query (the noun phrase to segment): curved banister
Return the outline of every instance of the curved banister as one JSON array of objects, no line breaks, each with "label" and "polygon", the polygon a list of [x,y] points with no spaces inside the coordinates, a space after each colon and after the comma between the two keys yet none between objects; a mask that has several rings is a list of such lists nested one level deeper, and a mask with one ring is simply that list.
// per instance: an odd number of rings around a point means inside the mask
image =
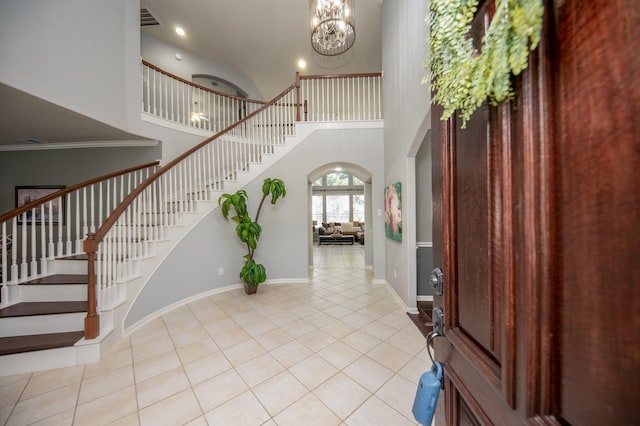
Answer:
[{"label": "curved banister", "polygon": [[[284,144],[286,136],[294,133],[296,121],[301,121],[301,110],[304,106],[304,119],[314,121],[339,121],[378,120],[382,118],[381,91],[381,73],[360,73],[344,75],[313,75],[301,76],[297,72],[295,82],[269,102],[260,101],[259,108],[243,117],[238,104],[222,105],[210,100],[201,111],[206,121],[219,119],[216,126],[191,126],[212,130],[213,135],[180,155],[143,180],[125,196],[96,230],[87,234],[83,245],[88,258],[88,313],[85,322],[85,339],[98,337],[100,330],[100,319],[98,313],[116,306],[127,298],[118,285],[140,275],[138,264],[140,260],[153,255],[155,243],[164,239],[170,227],[181,224],[184,214],[196,211],[195,203],[201,201],[214,201],[215,193],[224,189],[224,182],[235,179],[239,172],[247,171],[251,163],[261,162],[263,154],[273,153],[276,146]],[[143,113],[180,124],[187,124],[199,94],[190,94],[190,89],[204,90],[211,94],[226,96],[234,102],[249,102],[243,98],[232,97],[185,80],[143,61],[142,72],[154,77],[143,78]]]},{"label": "curved banister", "polygon": [[182,78],[158,67],[142,59],[142,64],[154,70],[186,85],[200,89],[210,93],[225,97],[236,100],[245,102],[249,102],[259,104],[268,104],[267,101],[258,100],[249,98],[245,98],[232,95],[206,87]]},{"label": "curved banister", "polygon": [[70,193],[103,181],[117,177],[122,175],[152,167],[159,165],[161,161],[155,161],[108,174],[79,183],[59,190],[22,206],[0,215],[0,223],[4,222],[41,205]]},{"label": "curved banister", "polygon": [[94,234],[95,244],[100,243],[105,235],[114,224],[127,207],[146,187],[176,165],[211,142],[249,120],[271,106],[277,104],[277,101],[283,97],[295,87],[293,83],[289,88],[285,89],[282,93],[259,109],[250,114],[239,121],[206,139],[179,156],[162,167],[151,176],[150,176],[137,187],[126,197],[122,201]]},{"label": "curved banister", "polygon": [[307,80],[328,79],[334,79],[339,78],[344,79],[349,78],[372,77],[381,77],[383,73],[377,72],[373,73],[363,73],[341,74],[336,74],[314,75],[300,75],[300,80]]}]

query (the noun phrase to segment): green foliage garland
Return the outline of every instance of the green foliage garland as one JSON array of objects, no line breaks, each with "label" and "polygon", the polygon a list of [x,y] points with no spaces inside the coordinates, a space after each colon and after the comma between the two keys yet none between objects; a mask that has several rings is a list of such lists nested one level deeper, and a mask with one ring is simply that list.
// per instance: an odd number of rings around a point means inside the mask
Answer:
[{"label": "green foliage garland", "polygon": [[492,105],[512,98],[514,94],[511,85],[511,74],[517,75],[527,67],[529,51],[535,49],[539,43],[543,12],[542,0],[495,0],[496,7],[494,16],[483,39],[481,53],[476,50],[469,35],[473,18],[478,6],[479,0],[431,0],[430,12],[427,21],[430,27],[430,55],[425,65],[431,72],[431,84],[435,93],[432,102],[445,107],[441,120],[447,120],[457,109],[463,122],[463,128],[475,110],[486,100]]}]

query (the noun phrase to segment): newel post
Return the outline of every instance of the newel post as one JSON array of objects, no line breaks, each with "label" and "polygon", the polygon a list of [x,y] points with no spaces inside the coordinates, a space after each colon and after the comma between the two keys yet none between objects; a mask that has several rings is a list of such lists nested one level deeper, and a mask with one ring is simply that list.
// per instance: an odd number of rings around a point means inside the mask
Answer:
[{"label": "newel post", "polygon": [[296,78],[295,82],[296,92],[296,121],[301,121],[301,115],[300,108],[301,104],[300,95],[300,73],[296,71]]},{"label": "newel post", "polygon": [[100,329],[99,316],[96,311],[97,302],[96,297],[96,284],[95,267],[96,249],[95,233],[89,233],[84,243],[84,249],[88,256],[87,281],[88,288],[87,291],[87,315],[85,319],[84,338],[88,340],[98,337]]}]

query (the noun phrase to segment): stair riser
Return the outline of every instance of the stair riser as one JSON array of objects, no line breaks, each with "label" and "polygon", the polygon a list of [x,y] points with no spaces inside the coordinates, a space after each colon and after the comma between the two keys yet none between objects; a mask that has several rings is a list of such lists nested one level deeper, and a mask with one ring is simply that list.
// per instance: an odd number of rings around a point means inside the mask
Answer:
[{"label": "stair riser", "polygon": [[20,302],[46,302],[69,301],[87,301],[87,286],[77,284],[73,285],[55,284],[49,284],[45,285],[25,285],[19,286],[20,296]]},{"label": "stair riser", "polygon": [[82,312],[78,313],[47,315],[42,315],[4,318],[0,318],[0,337],[8,337],[12,336],[42,334],[75,331],[80,331],[84,329],[84,319],[87,313]]},{"label": "stair riser", "polygon": [[50,275],[55,274],[87,274],[87,261],[77,260],[66,260],[60,259],[58,260],[54,260],[50,262],[48,272]]}]

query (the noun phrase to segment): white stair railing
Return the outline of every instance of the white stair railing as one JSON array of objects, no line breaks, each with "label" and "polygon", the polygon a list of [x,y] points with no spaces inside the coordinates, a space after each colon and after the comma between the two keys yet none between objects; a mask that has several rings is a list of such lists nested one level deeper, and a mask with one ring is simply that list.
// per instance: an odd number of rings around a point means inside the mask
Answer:
[{"label": "white stair railing", "polygon": [[159,68],[143,60],[141,67],[142,77],[142,111],[146,114],[191,127],[216,133],[226,128],[262,107],[266,102],[243,98],[226,94],[183,79]]},{"label": "white stair railing", "polygon": [[[314,121],[335,121],[378,120],[382,118],[380,77],[380,73],[337,76],[296,76],[296,82],[274,99],[238,120],[242,115],[233,115],[240,105],[231,100],[209,101],[207,108],[208,117],[225,117],[218,120],[209,120],[206,130],[218,129],[211,123],[226,123],[228,119],[236,121],[164,166],[134,189],[94,233],[90,232],[84,244],[88,259],[88,315],[85,321],[85,339],[91,339],[100,335],[99,315],[125,300],[124,287],[117,285],[139,276],[139,261],[153,254],[155,243],[165,238],[169,227],[180,224],[185,214],[197,211],[197,203],[203,201],[215,201],[219,191],[224,190],[224,182],[237,179],[239,173],[248,171],[250,164],[261,162],[263,154],[272,154],[277,146],[284,144],[285,136],[293,134],[296,122],[303,119],[301,109],[304,105],[304,119]],[[186,125],[190,122],[186,118],[190,112],[190,94],[194,85],[143,62],[143,112]],[[254,103],[250,108],[256,108],[260,104]]]},{"label": "white stair railing", "polygon": [[113,173],[65,188],[33,201],[0,216],[0,282],[2,294],[1,305],[6,306],[18,301],[9,290],[10,286],[51,274],[48,270],[48,261],[52,259],[84,254],[82,243],[87,234],[96,230],[130,191],[155,171],[160,162],[154,162]]}]

